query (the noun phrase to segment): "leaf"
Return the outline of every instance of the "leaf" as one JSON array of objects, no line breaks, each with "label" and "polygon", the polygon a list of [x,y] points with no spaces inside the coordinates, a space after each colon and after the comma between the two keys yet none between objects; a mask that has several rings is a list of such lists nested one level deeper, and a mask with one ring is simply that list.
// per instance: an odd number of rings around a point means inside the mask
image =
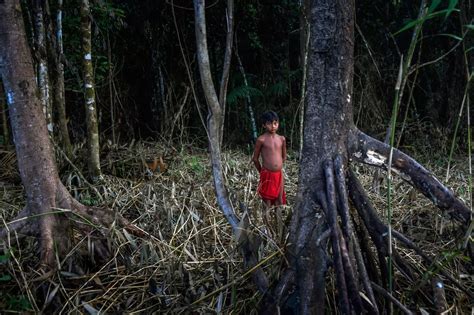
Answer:
[{"label": "leaf", "polygon": [[438,36],[444,36],[453,38],[459,41],[462,41],[463,39],[463,38],[458,36],[454,34],[451,34],[446,33],[442,34],[438,34]]},{"label": "leaf", "polygon": [[50,304],[53,299],[57,293],[59,288],[59,285],[57,285],[52,289],[47,296],[43,307],[44,307]]},{"label": "leaf", "polygon": [[428,13],[431,13],[435,11],[439,4],[440,4],[441,0],[433,0],[428,10]]},{"label": "leaf", "polygon": [[235,105],[239,99],[244,99],[248,97],[262,97],[263,93],[258,89],[253,87],[247,86],[247,87],[242,85],[242,86],[235,87],[234,89],[230,91],[227,97],[227,102],[231,105]]},{"label": "leaf", "polygon": [[[417,25],[423,23],[427,20],[437,17],[448,12],[448,9],[444,9],[439,11],[428,14],[424,17],[420,19],[414,20],[409,22],[403,27],[398,31],[392,35],[396,35],[409,29],[412,28]],[[454,9],[454,8],[449,11],[449,13],[453,12],[457,12],[461,11],[458,9]]]},{"label": "leaf", "polygon": [[[448,9],[443,9],[445,10],[442,10],[428,14],[426,18],[426,19],[430,19],[444,14],[448,12]],[[460,10],[458,9],[453,9],[449,12],[451,13],[452,12],[460,12]]]},{"label": "leaf", "polygon": [[450,0],[449,3],[447,11],[445,17],[446,20],[448,16],[449,16],[456,6],[458,2],[458,0]]},{"label": "leaf", "polygon": [[136,242],[130,234],[124,229],[122,231],[124,235],[129,242],[132,246],[135,249],[139,248],[138,247]]},{"label": "leaf", "polygon": [[95,315],[99,314],[99,311],[89,304],[87,303],[83,303],[83,305],[87,312],[91,315]]},{"label": "leaf", "polygon": [[5,274],[5,275],[0,276],[0,282],[6,282],[11,280],[11,276],[9,274]]},{"label": "leaf", "polygon": [[407,30],[412,28],[417,25],[424,22],[424,20],[422,19],[420,20],[414,20],[409,22],[403,27],[399,30],[392,35],[396,35]]},{"label": "leaf", "polygon": [[468,24],[464,26],[470,30],[474,30],[474,24]]},{"label": "leaf", "polygon": [[0,264],[2,263],[6,263],[8,261],[9,257],[9,253],[8,253],[4,255],[0,255]]}]

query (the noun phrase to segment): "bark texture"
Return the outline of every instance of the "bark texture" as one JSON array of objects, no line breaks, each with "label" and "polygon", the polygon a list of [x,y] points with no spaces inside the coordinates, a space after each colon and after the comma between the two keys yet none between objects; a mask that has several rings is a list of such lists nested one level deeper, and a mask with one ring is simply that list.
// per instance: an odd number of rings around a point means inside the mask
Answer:
[{"label": "bark texture", "polygon": [[[309,64],[302,154],[300,160],[300,168],[297,201],[290,228],[287,256],[288,266],[271,292],[264,300],[261,312],[267,314],[285,313],[302,314],[325,314],[326,274],[329,268],[333,269],[336,282],[337,311],[343,314],[360,313],[366,312],[378,314],[383,303],[375,297],[374,292],[405,313],[412,312],[386,289],[390,265],[386,262],[391,258],[398,272],[410,282],[416,278],[416,267],[402,258],[394,248],[392,253],[387,233],[391,229],[380,220],[355,175],[349,168],[349,162],[354,161],[388,169],[390,162],[392,170],[419,190],[440,208],[465,227],[469,225],[471,214],[468,208],[448,189],[427,170],[409,156],[395,149],[390,160],[390,146],[367,136],[356,128],[353,122],[352,91],[354,28],[354,1],[341,1],[317,0],[311,2]],[[405,247],[413,250],[424,259],[426,266],[434,262],[410,240],[396,230],[393,234]],[[358,214],[349,212],[349,196]],[[442,270],[440,272],[455,286],[457,282]],[[373,242],[378,260],[373,257],[371,246],[366,242]],[[360,292],[364,293],[370,303],[361,299]]]},{"label": "bark texture", "polygon": [[[197,48],[197,56],[202,85],[209,111],[207,125],[207,131],[210,150],[211,163],[212,171],[218,206],[231,226],[240,248],[244,257],[244,263],[246,267],[250,269],[258,263],[257,246],[258,241],[251,235],[247,233],[248,222],[246,220],[245,216],[241,219],[238,218],[230,201],[226,187],[224,178],[222,165],[220,140],[221,134],[221,127],[223,120],[223,111],[218,98],[211,74],[207,42],[205,12],[205,0],[194,0],[195,18],[195,28]],[[260,291],[265,293],[269,286],[268,280],[261,268],[257,268],[253,273],[253,277]]]},{"label": "bark texture", "polygon": [[99,137],[97,108],[95,98],[94,77],[92,61],[91,28],[90,9],[89,0],[82,0],[81,5],[81,24],[83,60],[83,76],[85,100],[86,117],[88,150],[88,165],[90,177],[94,180],[98,180],[101,176],[100,159],[99,153],[100,153]]},{"label": "bark texture", "polygon": [[63,6],[63,0],[58,0],[57,4],[56,25],[56,58],[54,84],[54,102],[58,116],[58,123],[60,139],[64,150],[70,159],[72,156],[72,147],[67,124],[67,120],[65,100],[64,73],[64,66],[63,59],[64,61],[63,40],[62,22]]},{"label": "bark texture", "polygon": [[1,117],[2,133],[2,140],[4,145],[7,146],[10,144],[10,136],[8,127],[7,114],[7,109],[6,100],[4,97],[5,94],[3,88],[3,84],[0,84],[0,113]]},{"label": "bark texture", "polygon": [[48,132],[52,134],[53,132],[52,109],[50,97],[50,87],[48,69],[45,24],[43,9],[42,0],[34,0],[33,3],[34,27],[35,35],[35,46],[37,69],[37,80],[40,93],[40,99],[45,117],[46,117]]},{"label": "bark texture", "polygon": [[[68,232],[71,223],[84,233],[92,233],[90,225],[82,223],[77,218],[83,218],[97,225],[110,225],[115,221],[134,230],[125,219],[116,216],[112,211],[105,209],[92,209],[77,202],[69,193],[59,178],[51,143],[49,137],[36,82],[33,62],[26,38],[21,8],[19,0],[6,0],[0,3],[0,29],[4,30],[0,34],[0,73],[6,94],[21,180],[24,186],[26,194],[26,207],[18,214],[17,219],[23,218],[32,215],[36,217],[28,220],[14,220],[4,229],[0,230],[0,238],[4,238],[7,233],[15,231],[22,233],[38,236],[41,249],[41,262],[47,268],[61,267],[56,260],[56,255],[61,256],[68,247],[70,240]],[[103,257],[107,251],[103,246],[96,244],[97,257]],[[74,222],[67,219],[71,216],[75,218]]]},{"label": "bark texture", "polygon": [[[296,286],[299,298],[299,312],[306,314],[324,312],[325,274],[327,268],[326,241],[318,241],[327,227],[326,223],[329,217],[335,219],[334,207],[329,205],[334,203],[330,195],[321,192],[327,192],[327,184],[324,163],[331,163],[337,155],[347,156],[346,140],[352,124],[352,107],[351,102],[353,66],[353,23],[354,5],[353,1],[324,1],[312,1],[310,19],[311,27],[310,36],[311,48],[309,54],[307,98],[305,114],[303,144],[300,168],[297,204],[290,231],[290,244],[296,244],[289,250],[296,266]],[[338,232],[333,230],[333,246],[338,246]],[[326,171],[331,172],[329,164]],[[338,283],[343,286],[342,279]]]}]

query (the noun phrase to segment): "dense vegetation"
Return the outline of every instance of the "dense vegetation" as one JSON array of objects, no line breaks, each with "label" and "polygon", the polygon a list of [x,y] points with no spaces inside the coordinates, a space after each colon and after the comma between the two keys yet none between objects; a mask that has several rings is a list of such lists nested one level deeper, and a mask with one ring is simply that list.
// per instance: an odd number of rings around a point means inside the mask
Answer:
[{"label": "dense vegetation", "polygon": [[[15,311],[74,312],[159,312],[249,312],[261,306],[263,298],[251,283],[249,273],[242,270],[241,258],[231,231],[216,204],[206,149],[209,150],[204,125],[209,112],[202,90],[197,58],[194,10],[191,1],[177,0],[158,1],[106,0],[91,1],[92,55],[100,136],[100,160],[103,176],[97,183],[88,178],[83,73],[81,66],[83,57],[80,0],[65,1],[63,21],[65,100],[68,128],[74,147],[71,154],[63,147],[57,126],[51,135],[61,180],[76,199],[84,205],[109,209],[126,218],[141,230],[138,235],[114,225],[101,229],[91,223],[87,235],[71,233],[77,244],[60,263],[69,266],[48,277],[34,271],[39,262],[33,238],[21,244],[10,237],[0,254],[0,309]],[[472,1],[357,1],[354,51],[353,114],[356,127],[381,140],[388,139],[390,123],[395,131],[393,144],[426,163],[468,204],[471,198],[469,101],[473,62]],[[296,200],[299,156],[301,95],[305,49],[307,1],[244,1],[235,2],[233,50],[228,88],[223,141],[223,171],[233,201],[240,214],[250,213],[250,228],[261,238],[260,265],[276,283],[284,268],[285,233]],[[468,311],[473,292],[469,259],[458,245],[465,237],[456,223],[446,221],[425,201],[417,201],[415,190],[401,181],[394,181],[392,205],[385,202],[388,191],[384,181],[381,191],[371,191],[370,196],[384,219],[386,209],[392,207],[394,227],[416,241],[417,245],[437,261],[426,268],[418,252],[400,249],[400,253],[422,275],[412,282],[397,274],[397,298],[412,310],[425,309],[434,311],[438,306],[420,289],[441,278],[449,283],[445,293],[448,306],[460,312]],[[255,193],[257,178],[249,164],[253,141],[251,115],[258,117],[269,108],[280,114],[280,133],[286,136],[290,151],[287,168],[289,205],[275,221],[272,232],[261,223],[259,200]],[[6,93],[0,89],[1,121],[0,156],[1,218],[6,226],[26,204],[14,152]],[[206,17],[209,52],[214,82],[219,82],[224,60],[226,33],[226,1],[207,2]],[[34,63],[40,63],[42,53],[35,28],[35,8],[30,2],[22,1],[23,14]],[[59,7],[57,1],[39,1],[42,5],[48,46],[55,47],[56,13]],[[336,281],[331,280],[327,290],[326,303],[329,311],[338,309]],[[367,188],[372,186],[373,171],[357,166],[355,170]],[[395,91],[400,68],[405,66],[403,95]],[[48,54],[48,63],[55,64],[54,57]],[[59,115],[54,108],[53,116],[56,123]],[[424,227],[436,226],[430,234]],[[328,275],[335,279],[332,269]]]}]

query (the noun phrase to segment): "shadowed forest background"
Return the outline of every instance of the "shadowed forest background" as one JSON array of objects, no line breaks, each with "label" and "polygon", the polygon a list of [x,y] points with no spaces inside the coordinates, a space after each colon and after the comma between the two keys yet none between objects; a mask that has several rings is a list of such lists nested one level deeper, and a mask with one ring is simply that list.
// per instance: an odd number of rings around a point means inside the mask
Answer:
[{"label": "shadowed forest background", "polygon": [[[203,91],[196,48],[195,11],[192,1],[176,0],[150,1],[90,0],[92,73],[99,139],[100,176],[91,171],[88,157],[86,104],[89,97],[83,64],[84,53],[82,1],[65,0],[61,11],[63,53],[58,53],[58,17],[61,1],[21,1],[23,20],[39,86],[42,61],[46,64],[50,135],[60,180],[75,199],[87,207],[112,209],[111,225],[101,227],[85,217],[75,217],[86,226],[86,232],[75,227],[65,234],[72,240],[67,252],[56,251],[53,267],[43,272],[38,238],[6,233],[0,251],[0,310],[13,312],[78,313],[257,313],[268,302],[252,272],[260,268],[267,274],[270,287],[276,287],[288,263],[285,255],[290,221],[297,202],[301,132],[301,112],[306,103],[307,51],[312,45],[306,36],[309,27],[310,1],[235,1],[232,47],[221,148],[222,173],[232,206],[242,219],[239,226],[249,230],[250,250],[256,252],[259,260],[249,267],[239,248],[246,248],[220,210],[215,191],[206,124],[212,117]],[[408,154],[430,169],[472,212],[472,193],[470,104],[473,57],[473,3],[469,1],[360,1],[355,2],[355,11],[352,103],[354,124],[365,133]],[[375,171],[360,163],[352,166],[383,222],[409,237],[417,245],[405,249],[396,240],[392,243],[409,267],[397,268],[386,283],[384,273],[368,269],[370,281],[387,285],[375,294],[380,313],[400,312],[465,313],[472,310],[473,292],[472,264],[465,243],[472,243],[471,230],[451,219],[401,178],[387,179],[387,171]],[[280,116],[279,133],[286,137],[288,148],[285,177],[289,203],[269,228],[263,224],[261,203],[256,193],[258,175],[250,163],[255,137],[263,131],[258,117],[267,110],[275,110]],[[0,83],[0,189],[0,217],[5,230],[27,204],[15,152],[7,93]],[[207,41],[212,78],[218,89],[225,63],[228,2],[219,0],[206,2]],[[325,300],[326,314],[344,310],[333,262],[328,263]],[[360,219],[353,219],[355,234],[367,244],[363,251],[377,255]],[[64,98],[56,97],[59,63],[64,69]],[[60,131],[61,119],[65,122],[72,146],[68,148]],[[38,37],[38,13],[43,16],[44,47]],[[281,309],[291,310],[297,299],[289,295]],[[400,67],[403,71],[403,94],[398,93]],[[50,210],[64,217],[68,210],[58,206]],[[57,104],[63,102],[66,115],[62,119]],[[364,306],[374,301],[361,292]],[[357,312],[357,302],[350,297],[352,311]],[[390,302],[387,291],[403,306]],[[379,258],[364,258],[367,265]],[[136,228],[127,230],[128,222]]]}]

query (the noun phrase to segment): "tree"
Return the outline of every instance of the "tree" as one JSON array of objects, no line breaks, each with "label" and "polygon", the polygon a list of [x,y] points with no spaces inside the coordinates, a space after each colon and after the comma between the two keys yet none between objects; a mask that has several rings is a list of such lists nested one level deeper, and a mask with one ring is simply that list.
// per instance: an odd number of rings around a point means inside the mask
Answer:
[{"label": "tree", "polygon": [[50,86],[48,70],[47,53],[47,47],[46,37],[43,7],[43,1],[39,0],[35,0],[33,3],[34,27],[35,35],[35,45],[37,64],[37,79],[39,88],[41,92],[40,94],[40,98],[45,116],[46,116],[48,130],[52,135],[53,131],[52,111],[50,97]]},{"label": "tree", "polygon": [[[245,229],[248,224],[248,218],[239,219],[236,215],[228,194],[223,174],[221,155],[221,147],[220,143],[223,118],[223,110],[219,101],[212,79],[207,43],[205,12],[205,0],[194,0],[195,18],[196,25],[195,27],[197,50],[197,56],[202,85],[209,111],[208,119],[206,129],[208,137],[210,153],[212,171],[218,206],[231,226],[234,234],[239,243],[242,252],[244,257],[245,265],[250,268],[256,265],[257,261],[257,255],[256,240],[247,234]],[[254,280],[262,293],[268,289],[268,281],[264,273],[261,268],[257,268],[253,275]],[[227,38],[226,43],[226,56],[230,53],[232,41]],[[221,79],[221,96],[225,91],[225,85],[228,79]],[[232,11],[233,1],[228,1],[228,9]]]},{"label": "tree", "polygon": [[90,176],[93,180],[98,180],[101,175],[99,149],[100,151],[99,141],[98,120],[95,97],[94,78],[94,74],[92,62],[91,24],[89,0],[81,0],[81,24],[83,60],[83,77],[85,101],[88,151],[88,165]]},{"label": "tree", "polygon": [[[408,247],[416,250],[428,264],[429,259],[409,240],[383,223],[378,217],[354,174],[350,169],[351,160],[394,171],[420,191],[440,208],[466,227],[470,220],[470,210],[461,202],[428,171],[410,157],[390,146],[368,136],[356,128],[353,122],[352,101],[354,24],[354,1],[332,1],[323,0],[311,2],[311,23],[308,80],[305,117],[304,142],[300,167],[299,182],[296,209],[291,220],[289,246],[287,254],[289,265],[272,294],[268,294],[264,309],[274,311],[276,307],[290,307],[285,304],[291,295],[296,296],[298,303],[291,306],[291,310],[302,314],[324,313],[325,297],[325,281],[328,264],[331,259],[337,280],[339,308],[342,313],[360,312],[364,310],[378,313],[377,303],[372,292],[377,290],[389,297],[392,283],[372,284],[377,279],[390,279],[391,261],[405,274],[414,274],[410,264],[402,259],[386,238],[391,234]],[[366,245],[356,235],[352,222],[362,222],[357,230],[367,231],[377,250],[379,271],[373,271],[374,261],[363,261],[361,251]],[[349,198],[356,209],[359,217],[353,221],[349,209]],[[363,289],[372,302],[372,306],[362,302],[359,293]],[[369,266],[375,274],[367,277]],[[332,258],[327,250],[328,242],[332,250]],[[357,274],[364,280],[359,285]],[[381,288],[383,284],[387,291]]]},{"label": "tree", "polygon": [[60,137],[63,148],[70,159],[72,155],[72,146],[68,131],[66,110],[65,97],[64,72],[64,59],[62,22],[63,10],[63,0],[58,0],[57,4],[56,25],[55,49],[54,86],[54,102],[58,115],[58,124]]},{"label": "tree", "polygon": [[[26,194],[26,206],[6,228],[0,231],[0,238],[4,238],[6,234],[16,231],[22,234],[27,234],[37,236],[41,246],[41,263],[47,268],[53,268],[60,263],[55,261],[56,253],[60,258],[69,246],[70,241],[68,232],[73,227],[83,233],[90,233],[94,230],[91,225],[104,225],[108,226],[116,220],[121,225],[129,226],[128,222],[121,217],[117,217],[111,210],[87,207],[81,204],[72,197],[60,180],[55,162],[51,143],[48,134],[46,122],[38,95],[33,62],[26,38],[20,3],[18,0],[6,0],[0,4],[0,30],[0,73],[6,94],[21,180],[24,186]],[[99,241],[95,248],[99,258],[107,255],[107,249]],[[72,217],[79,220],[68,220]]]},{"label": "tree", "polygon": [[[415,250],[429,265],[433,261],[404,236],[383,223],[378,217],[355,175],[350,169],[350,161],[356,161],[394,171],[433,201],[437,206],[466,227],[470,220],[470,210],[461,202],[428,171],[410,157],[388,145],[371,138],[357,129],[352,121],[352,100],[354,25],[354,1],[322,1],[312,1],[310,20],[311,25],[307,96],[306,100],[304,142],[300,164],[299,184],[296,209],[291,219],[289,245],[286,256],[289,265],[271,292],[264,292],[269,287],[263,270],[257,270],[254,277],[260,290],[266,295],[261,312],[272,314],[277,313],[279,308],[292,313],[311,314],[324,312],[326,274],[331,260],[337,280],[339,308],[342,313],[379,312],[380,303],[375,299],[374,290],[405,310],[404,306],[391,295],[392,283],[392,261],[408,277],[414,273],[413,268],[391,246],[392,235],[409,248]],[[215,188],[219,206],[236,233],[243,224],[236,215],[228,200],[220,164],[219,132],[218,127],[222,116],[210,73],[209,58],[207,54],[204,1],[195,0],[196,35],[198,58],[203,88],[210,111],[208,131]],[[365,230],[369,235],[377,251],[378,262],[373,261],[370,250],[360,237]],[[349,210],[349,198],[357,211],[358,217],[354,221]],[[364,303],[360,296],[359,291],[364,291],[371,303]],[[249,245],[243,253],[256,249]],[[355,229],[352,222],[360,222]]]}]

